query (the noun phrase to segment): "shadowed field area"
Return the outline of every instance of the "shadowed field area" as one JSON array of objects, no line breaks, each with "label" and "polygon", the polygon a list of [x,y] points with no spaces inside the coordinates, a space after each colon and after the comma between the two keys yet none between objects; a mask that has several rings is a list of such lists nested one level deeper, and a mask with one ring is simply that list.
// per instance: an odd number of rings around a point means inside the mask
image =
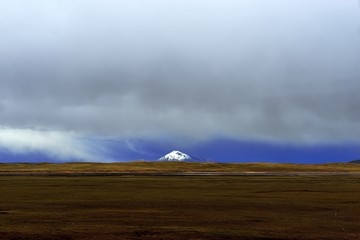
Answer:
[{"label": "shadowed field area", "polygon": [[91,177],[30,176],[0,176],[0,239],[24,240],[29,239],[61,239],[65,240],[86,239],[232,239],[256,240],[305,239],[360,239],[360,177],[350,176],[136,176],[95,176]]}]

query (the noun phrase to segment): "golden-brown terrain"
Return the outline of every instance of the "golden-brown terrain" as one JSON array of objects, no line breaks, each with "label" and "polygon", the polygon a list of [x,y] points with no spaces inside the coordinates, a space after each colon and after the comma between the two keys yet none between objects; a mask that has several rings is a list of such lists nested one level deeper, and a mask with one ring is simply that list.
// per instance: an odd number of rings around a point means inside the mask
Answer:
[{"label": "golden-brown terrain", "polygon": [[[1,164],[0,170],[3,174],[0,178],[0,239],[9,240],[72,240],[95,239],[107,240],[124,239],[147,239],[154,240],[169,239],[220,240],[225,239],[236,240],[283,240],[287,239],[308,240],[317,240],[360,239],[360,184],[359,165],[351,164],[307,165],[247,164],[222,164],[158,163],[136,162],[137,163],[105,164],[75,163],[71,164]],[[207,176],[185,175],[132,175],[133,173],[160,172],[222,172],[268,172],[270,175]],[[63,175],[30,176],[30,173],[62,173]],[[9,176],[5,174],[22,172],[26,175]],[[110,174],[90,176],[86,174],[104,172]],[[127,173],[113,176],[113,172]],[[305,174],[287,174],[292,172]]]},{"label": "golden-brown terrain", "polygon": [[206,172],[223,173],[261,173],[265,172],[274,173],[278,172],[289,173],[303,172],[328,173],[360,173],[360,164],[341,163],[319,164],[309,165],[311,164],[283,164],[261,163],[198,163],[176,162],[147,162],[139,161],[137,162],[115,163],[64,163],[60,164],[44,163],[36,163],[38,164],[26,163],[8,164],[4,163],[0,164],[0,174],[13,173],[118,173],[174,173],[197,172],[202,173]]}]

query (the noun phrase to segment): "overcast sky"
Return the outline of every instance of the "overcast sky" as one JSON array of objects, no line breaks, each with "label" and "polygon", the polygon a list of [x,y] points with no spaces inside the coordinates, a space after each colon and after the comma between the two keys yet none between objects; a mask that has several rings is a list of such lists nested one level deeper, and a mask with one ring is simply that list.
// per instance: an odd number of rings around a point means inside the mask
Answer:
[{"label": "overcast sky", "polygon": [[[171,138],[177,141],[207,141],[221,137],[245,140],[305,144],[348,142],[358,142],[360,133],[360,8],[357,0],[183,0],[179,1],[159,0],[1,0],[0,6],[0,146],[13,150],[27,143],[9,142],[8,134],[30,142],[34,133],[41,135],[52,133],[75,139],[92,136],[126,139],[130,138],[151,139]],[[47,149],[52,148],[40,143],[36,147]],[[55,147],[59,140],[56,136],[53,140]]]}]

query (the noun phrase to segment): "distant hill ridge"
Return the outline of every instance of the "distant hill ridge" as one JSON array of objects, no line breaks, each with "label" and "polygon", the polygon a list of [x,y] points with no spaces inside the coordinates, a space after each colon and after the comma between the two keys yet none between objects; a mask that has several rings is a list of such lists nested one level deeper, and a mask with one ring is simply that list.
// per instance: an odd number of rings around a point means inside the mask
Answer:
[{"label": "distant hill ridge", "polygon": [[353,161],[349,162],[352,163],[360,164],[360,160],[355,160]]}]

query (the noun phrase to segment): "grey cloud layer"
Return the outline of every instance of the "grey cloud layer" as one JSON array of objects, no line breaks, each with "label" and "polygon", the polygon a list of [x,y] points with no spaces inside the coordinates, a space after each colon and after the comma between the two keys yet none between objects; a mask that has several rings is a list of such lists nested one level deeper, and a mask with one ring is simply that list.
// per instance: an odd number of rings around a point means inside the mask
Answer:
[{"label": "grey cloud layer", "polygon": [[16,128],[34,127],[85,132],[122,137],[172,136],[198,138],[222,137],[299,142],[308,141],[330,141],[357,140],[360,132],[360,94],[360,38],[358,30],[360,25],[359,9],[356,1],[264,0],[248,1],[226,0],[167,1],[163,0],[89,1],[13,1],[0,2],[0,125]]}]

